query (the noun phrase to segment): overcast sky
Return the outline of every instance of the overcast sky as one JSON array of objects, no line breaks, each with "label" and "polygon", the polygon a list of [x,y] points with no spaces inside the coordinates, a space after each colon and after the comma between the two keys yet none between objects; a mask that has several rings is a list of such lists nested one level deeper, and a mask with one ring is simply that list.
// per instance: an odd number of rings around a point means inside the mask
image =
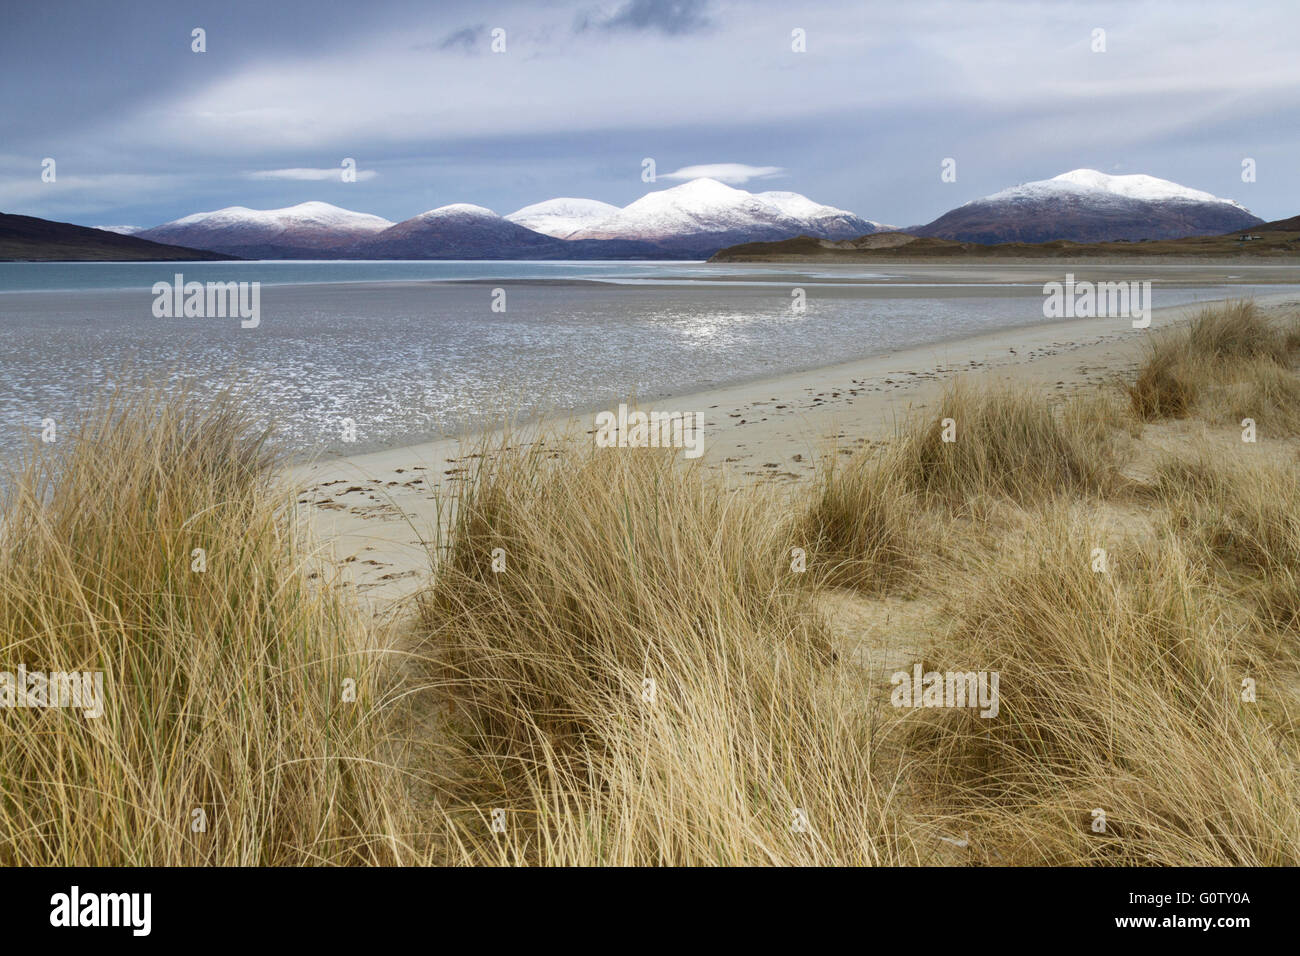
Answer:
[{"label": "overcast sky", "polygon": [[[1246,3],[1032,0],[753,2],[654,0],[555,2],[164,0],[20,3],[6,0],[0,46],[0,211],[99,225],[154,225],[186,214],[231,205],[271,208],[317,199],[399,220],[450,202],[473,202],[503,213],[556,195],[589,197],[621,205],[679,181],[689,166],[714,165],[742,188],[793,190],[872,219],[903,226],[922,223],[972,198],[1079,167],[1159,176],[1239,201],[1266,220],[1300,214],[1296,175],[1300,168],[1300,1]],[[642,160],[654,158],[659,182],[642,183]],[[357,182],[342,182],[340,162],[356,159]],[[56,160],[56,182],[41,182],[42,159]],[[206,53],[191,52],[194,28],[206,30]],[[956,182],[941,182],[941,163],[956,159]],[[1257,182],[1241,181],[1246,157],[1257,163]],[[806,34],[806,53],[791,49],[796,28]],[[504,30],[505,52],[491,51],[495,29]],[[1105,52],[1093,52],[1096,29],[1104,30]]]}]

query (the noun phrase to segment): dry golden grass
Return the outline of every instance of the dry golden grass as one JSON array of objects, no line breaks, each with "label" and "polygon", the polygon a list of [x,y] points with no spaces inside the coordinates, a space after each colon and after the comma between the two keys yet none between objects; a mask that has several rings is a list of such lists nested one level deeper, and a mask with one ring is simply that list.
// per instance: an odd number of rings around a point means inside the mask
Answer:
[{"label": "dry golden grass", "polygon": [[[1031,393],[956,388],[941,405],[972,450],[943,449],[930,421],[913,421],[888,449],[866,451],[831,466],[790,524],[757,492],[723,490],[662,456],[497,453],[460,499],[442,575],[426,607],[425,627],[443,688],[459,707],[457,785],[443,795],[461,825],[453,840],[462,863],[883,863],[936,861],[935,833],[971,833],[970,858],[986,863],[1285,864],[1300,861],[1300,802],[1295,798],[1292,701],[1258,707],[1240,699],[1243,676],[1295,674],[1299,656],[1271,638],[1277,616],[1259,617],[1196,556],[1197,546],[1172,526],[1150,554],[1141,545],[1112,555],[1106,573],[1094,572],[1092,547],[1103,538],[1077,516],[1118,488],[1129,421],[1104,395],[1086,395],[1052,406]],[[843,583],[877,593],[902,580],[950,606],[950,626],[925,669],[1000,672],[1003,712],[989,721],[968,710],[900,711],[883,706],[890,693],[815,639],[806,592]],[[1032,510],[1022,530],[987,547],[993,526],[974,520],[959,532],[970,557],[957,580],[925,542],[920,511],[979,513],[971,502],[994,494]],[[785,811],[795,807],[837,828],[809,843],[791,837]],[[795,583],[784,564],[791,540],[813,540],[808,577]],[[508,834],[493,837],[487,823],[492,808],[508,809]],[[655,706],[638,697],[646,675],[658,682]],[[505,549],[508,570],[491,572],[492,548]],[[1107,812],[1107,831],[1093,832],[1093,808]]]},{"label": "dry golden grass", "polygon": [[[1157,549],[1123,548],[1108,554],[1106,571],[1095,570],[1093,548],[1103,536],[1059,506],[1038,513],[1021,555],[991,563],[958,594],[956,622],[927,668],[1000,672],[1000,715],[987,721],[962,710],[922,711],[908,746],[925,782],[925,799],[974,834],[978,860],[1027,864],[1293,865],[1300,861],[1300,768],[1285,747],[1294,748],[1293,734],[1282,734],[1258,705],[1242,701],[1242,680],[1253,675],[1263,684],[1278,671],[1263,661],[1258,623],[1234,611],[1177,539],[1165,539]],[[1105,831],[1093,830],[1095,809],[1105,812]]]},{"label": "dry golden grass", "polygon": [[[1116,486],[1123,453],[1121,412],[1105,394],[1084,394],[1054,406],[1033,390],[1003,386],[974,387],[957,380],[944,391],[936,414],[907,423],[888,453],[895,459],[891,466],[907,488],[931,500],[963,505],[983,496],[1005,496],[1024,503],[1058,495],[1107,493]],[[945,430],[952,440],[945,442]]]},{"label": "dry golden grass", "polygon": [[921,566],[924,530],[917,517],[922,504],[919,496],[907,487],[899,456],[860,451],[844,461],[831,451],[820,459],[823,463],[799,520],[797,539],[807,544],[816,580],[824,584],[855,587],[877,592],[902,587]]},{"label": "dry golden grass", "polygon": [[[890,444],[828,461],[816,482],[785,495],[753,484],[736,487],[664,450],[591,449],[561,436],[481,447],[477,469],[444,503],[433,568],[400,674],[378,668],[376,642],[351,599],[306,575],[307,558],[261,436],[249,433],[238,406],[144,399],[104,409],[72,440],[9,483],[0,530],[0,626],[9,665],[106,671],[109,712],[97,722],[63,710],[0,713],[0,863],[883,864],[947,863],[1270,865],[1300,863],[1300,644],[1300,487],[1293,471],[1241,461],[1231,452],[1159,462],[1144,486],[1124,476],[1135,422],[1104,392],[1055,401],[1036,391],[957,384],[928,417],[908,419]],[[1250,307],[1232,307],[1155,346],[1194,391],[1186,406],[1214,420],[1238,408],[1206,401],[1237,394],[1252,407],[1275,395],[1269,435],[1280,434],[1296,378],[1285,362],[1292,334],[1262,332]],[[912,634],[926,669],[999,673],[1000,712],[897,708],[857,635],[834,631],[821,616],[831,592],[877,622],[902,601],[933,635]],[[1171,408],[1167,385],[1148,383],[1154,407]],[[1143,520],[1110,534],[1123,509],[1140,509]],[[357,680],[358,703],[342,704],[342,678]],[[207,548],[207,572],[189,570],[193,548]],[[207,833],[189,831],[193,809],[207,811]],[[954,419],[956,442],[943,442],[943,418]],[[935,837],[969,834],[961,851]],[[1109,548],[1105,570],[1095,570],[1095,547]],[[1241,695],[1247,677],[1260,689],[1253,703]]]},{"label": "dry golden grass", "polygon": [[800,503],[799,537],[812,545],[819,583],[877,592],[915,589],[918,577],[933,572],[942,549],[936,542],[949,538],[953,529],[938,511],[954,511],[988,529],[990,500],[1003,499],[1026,503],[1062,495],[1098,495],[1113,490],[1121,483],[1119,468],[1126,455],[1127,417],[1108,393],[1082,393],[1054,406],[1032,390],[1005,386],[979,387],[957,381],[945,389],[935,414],[909,417],[886,448],[861,450],[846,460],[827,453],[807,503]]},{"label": "dry golden grass", "polygon": [[1214,422],[1238,424],[1245,418],[1253,419],[1260,429],[1276,435],[1300,435],[1300,382],[1290,370],[1293,355],[1300,347],[1300,319],[1281,325],[1270,322],[1251,301],[1242,301],[1204,309],[1188,325],[1154,334],[1146,358],[1128,392],[1133,411],[1144,421],[1183,417],[1197,410]]},{"label": "dry golden grass", "polygon": [[1258,435],[1265,439],[1300,436],[1300,379],[1289,369],[1265,358],[1237,363],[1235,368],[1229,366],[1225,371],[1223,382],[1206,403],[1205,414],[1212,422],[1241,427],[1248,419],[1254,423]]},{"label": "dry golden grass", "polygon": [[[336,594],[308,583],[283,496],[272,484],[275,460],[236,399],[207,404],[145,390],[128,400],[111,400],[90,416],[77,436],[62,437],[30,460],[5,488],[0,527],[0,656],[6,671],[103,671],[106,712],[96,719],[67,708],[0,711],[0,863],[30,865],[252,865],[391,862],[404,856],[388,775],[375,764],[381,735],[374,703],[379,690],[359,614]],[[356,680],[358,703],[341,703],[345,677]],[[206,551],[206,571],[191,571],[199,548]],[[195,811],[203,811],[207,830],[196,831]]]},{"label": "dry golden grass", "polygon": [[1201,394],[1201,377],[1168,338],[1157,338],[1133,383],[1128,389],[1132,409],[1141,420],[1148,421],[1164,418],[1180,418],[1189,414],[1195,406]]},{"label": "dry golden grass", "polygon": [[1155,495],[1168,509],[1172,523],[1215,565],[1218,576],[1239,594],[1251,600],[1265,623],[1273,630],[1295,630],[1300,628],[1300,478],[1294,470],[1246,461],[1243,455],[1169,459],[1161,462],[1152,485]]},{"label": "dry golden grass", "polygon": [[[877,711],[840,686],[825,632],[791,563],[791,526],[773,518],[774,503],[756,490],[729,491],[659,451],[549,452],[498,448],[456,501],[454,522],[423,617],[435,680],[454,704],[455,781],[443,794],[454,831],[447,840],[465,863],[632,864],[887,863],[917,859],[897,811],[894,785],[874,772]],[[507,811],[507,832],[496,836],[488,826],[493,808]],[[807,816],[807,833],[792,825],[798,812]],[[491,567],[497,547],[505,569]]]}]

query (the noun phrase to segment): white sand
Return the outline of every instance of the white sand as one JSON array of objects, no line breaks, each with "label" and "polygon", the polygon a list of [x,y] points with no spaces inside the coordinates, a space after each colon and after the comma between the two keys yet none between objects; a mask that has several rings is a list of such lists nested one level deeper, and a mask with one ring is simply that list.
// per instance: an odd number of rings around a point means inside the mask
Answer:
[{"label": "white sand", "polygon": [[[744,384],[662,399],[642,407],[674,411],[699,411],[705,414],[705,464],[739,480],[797,481],[811,476],[816,459],[834,440],[842,448],[891,434],[895,421],[934,402],[944,382],[964,372],[1064,390],[1105,381],[1132,369],[1151,330],[1134,330],[1127,319],[1082,319],[1005,330]],[[291,478],[304,491],[298,496],[325,554],[379,611],[418,589],[430,571],[427,544],[433,540],[437,517],[435,488],[447,488],[472,462],[462,458],[459,441],[445,440],[314,462],[294,468]],[[1151,331],[1183,320],[1205,306],[1201,303],[1154,310]],[[1293,292],[1255,297],[1265,307],[1300,307],[1300,299]],[[567,417],[574,434],[584,434],[594,426],[591,412]],[[557,419],[545,425],[562,427],[567,420]]]}]

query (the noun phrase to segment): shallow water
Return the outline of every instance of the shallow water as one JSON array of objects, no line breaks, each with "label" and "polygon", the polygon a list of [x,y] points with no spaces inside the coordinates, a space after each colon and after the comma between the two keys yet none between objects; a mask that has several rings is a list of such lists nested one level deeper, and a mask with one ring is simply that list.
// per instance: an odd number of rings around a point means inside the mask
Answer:
[{"label": "shallow water", "polygon": [[[507,411],[521,414],[614,404],[632,394],[646,399],[810,368],[1001,328],[1042,322],[1042,282],[934,283],[905,270],[663,263],[252,263],[0,264],[0,451],[11,451],[47,417],[74,427],[78,408],[96,392],[122,381],[125,368],[170,381],[187,379],[206,391],[230,383],[253,386],[262,418],[276,419],[282,440],[297,451],[334,447],[353,451],[441,436],[498,419]],[[236,318],[155,318],[151,285],[180,272],[189,280],[262,281],[260,325],[245,329]],[[1293,290],[1298,286],[1157,283],[1153,299],[1157,308],[1201,299]],[[806,312],[791,310],[791,288],[807,292]],[[345,418],[356,422],[356,444],[341,443]],[[493,311],[494,294],[504,289],[505,311]]]}]

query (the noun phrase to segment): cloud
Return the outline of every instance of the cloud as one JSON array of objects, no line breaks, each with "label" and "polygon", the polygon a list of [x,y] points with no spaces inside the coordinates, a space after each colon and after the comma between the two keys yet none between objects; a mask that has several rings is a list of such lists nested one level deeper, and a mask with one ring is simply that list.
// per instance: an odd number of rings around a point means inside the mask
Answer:
[{"label": "cloud", "polygon": [[784,167],[770,166],[753,166],[735,163],[719,163],[688,166],[666,174],[660,174],[659,178],[674,180],[690,180],[700,178],[712,178],[724,183],[739,185],[754,179],[764,179],[785,174]]},{"label": "cloud", "polygon": [[[229,204],[276,208],[337,192],[338,159],[365,155],[383,175],[365,184],[367,210],[395,219],[454,200],[512,209],[554,195],[594,196],[622,205],[640,196],[639,158],[657,156],[661,175],[687,159],[760,158],[787,171],[788,179],[753,180],[743,189],[788,188],[877,220],[925,222],[965,200],[1078,167],[1145,172],[1239,200],[1268,219],[1297,212],[1292,170],[1300,144],[1300,59],[1288,54],[1300,17],[1295,0],[1256,0],[1250,17],[1223,16],[1226,2],[1140,3],[1124,0],[1079,0],[925,0],[921,3],[863,4],[860,0],[687,4],[621,0],[371,1],[363,18],[304,0],[229,0],[212,8],[209,36],[241,37],[226,53],[191,54],[187,42],[157,44],[164,0],[138,0],[56,25],[22,17],[0,63],[0,88],[31,88],[6,114],[0,149],[0,210],[99,223],[151,223]],[[486,34],[472,53],[467,44],[480,23],[509,28],[509,53],[490,56]],[[48,63],[91,98],[67,100],[61,84],[30,84]],[[332,167],[322,179],[293,179],[280,172],[313,161]],[[59,184],[40,183],[39,160],[59,158]],[[808,32],[808,53],[792,52],[789,33],[795,24]],[[940,182],[939,162],[958,158],[959,183]],[[1259,182],[1241,184],[1241,158],[1259,161]],[[1108,52],[1089,51],[1094,25],[1107,27]],[[84,179],[112,171],[159,178],[118,181]]]},{"label": "cloud", "polygon": [[482,37],[487,27],[482,24],[474,26],[469,26],[449,34],[438,44],[437,49],[444,50],[459,48],[467,52],[473,52],[480,51],[482,46]]},{"label": "cloud", "polygon": [[608,30],[657,31],[667,35],[681,35],[705,31],[712,26],[712,22],[705,12],[708,0],[628,0],[612,13],[585,13],[579,15],[575,28],[579,32],[595,27]]},{"label": "cloud", "polygon": [[[165,174],[89,173],[78,174],[64,173],[68,166],[57,166],[57,181],[48,184],[41,180],[39,167],[24,175],[0,175],[0,209],[9,210],[22,208],[28,205],[43,206],[50,210],[65,209],[110,208],[130,201],[171,193],[190,185],[190,177]],[[0,161],[0,168],[9,165]]]},{"label": "cloud", "polygon": [[[314,181],[341,180],[342,167],[335,168],[292,168],[254,171],[246,174],[247,178],[255,180],[288,181]],[[379,175],[373,170],[356,170],[356,181],[368,181]]]}]

